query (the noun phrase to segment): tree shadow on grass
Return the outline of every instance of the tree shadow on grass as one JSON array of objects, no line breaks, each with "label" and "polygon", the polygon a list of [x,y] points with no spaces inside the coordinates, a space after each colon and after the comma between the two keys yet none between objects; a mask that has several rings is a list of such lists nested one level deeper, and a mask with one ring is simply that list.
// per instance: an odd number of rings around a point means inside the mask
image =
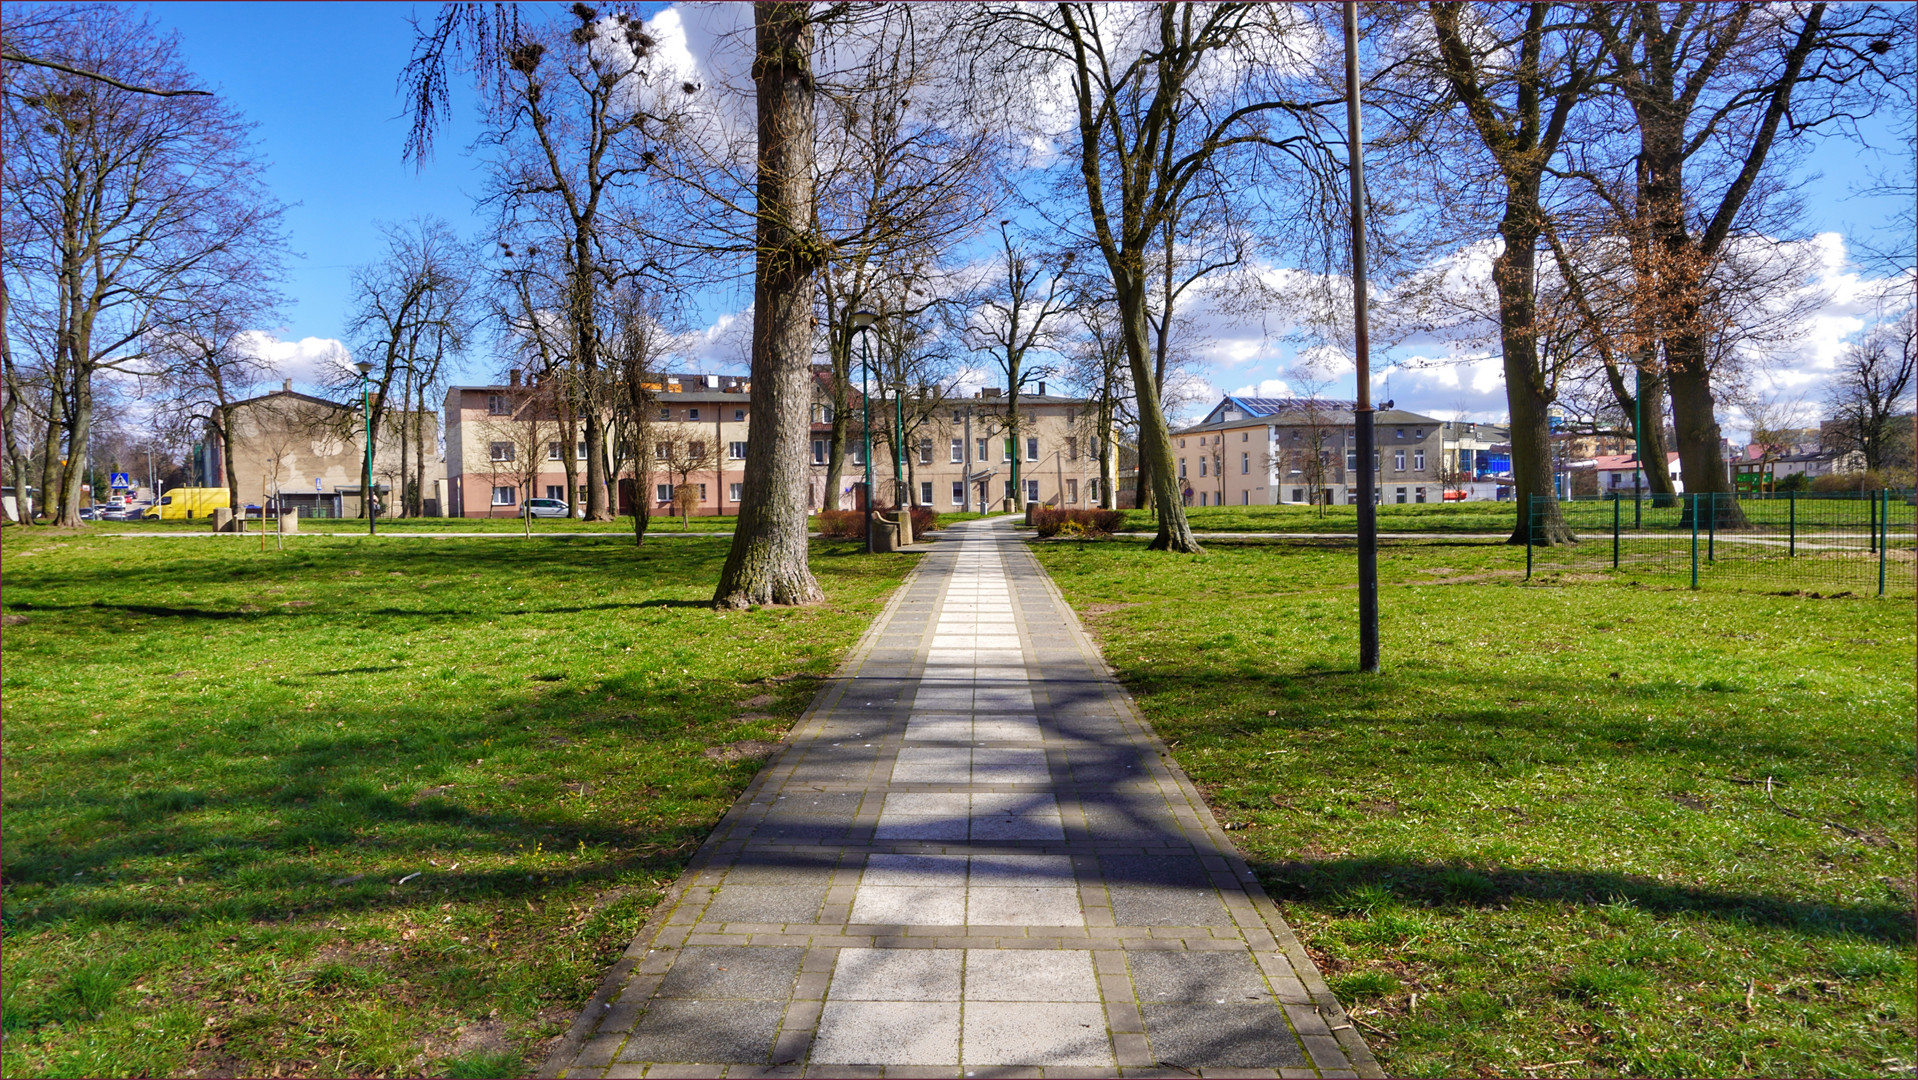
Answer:
[{"label": "tree shadow on grass", "polygon": [[1895,945],[1914,942],[1914,910],[1891,903],[1836,904],[1676,885],[1641,876],[1601,870],[1540,868],[1481,868],[1458,862],[1383,856],[1253,863],[1254,872],[1280,902],[1335,903],[1361,885],[1382,889],[1405,904],[1443,911],[1495,906],[1518,899],[1588,907],[1625,902],[1651,915],[1687,915],[1824,936],[1855,935]]}]

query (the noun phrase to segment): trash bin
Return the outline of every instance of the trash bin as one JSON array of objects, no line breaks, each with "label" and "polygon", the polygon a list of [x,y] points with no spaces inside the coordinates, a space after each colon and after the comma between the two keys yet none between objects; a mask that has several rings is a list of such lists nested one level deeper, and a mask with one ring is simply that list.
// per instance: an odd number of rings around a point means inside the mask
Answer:
[{"label": "trash bin", "polygon": [[297,508],[288,508],[281,511],[278,518],[278,531],[282,534],[298,534],[299,515]]},{"label": "trash bin", "polygon": [[889,518],[882,514],[875,512],[869,516],[870,550],[874,553],[888,553],[898,550],[898,523],[896,518]]}]

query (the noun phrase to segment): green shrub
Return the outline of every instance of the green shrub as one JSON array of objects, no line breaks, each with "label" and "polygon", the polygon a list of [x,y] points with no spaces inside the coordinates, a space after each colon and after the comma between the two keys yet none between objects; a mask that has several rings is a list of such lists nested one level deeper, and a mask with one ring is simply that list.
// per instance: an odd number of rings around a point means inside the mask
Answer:
[{"label": "green shrub", "polygon": [[1032,516],[1032,522],[1040,537],[1047,538],[1061,535],[1069,524],[1074,527],[1068,535],[1093,537],[1108,535],[1123,525],[1126,514],[1117,510],[1063,509],[1035,507]]}]

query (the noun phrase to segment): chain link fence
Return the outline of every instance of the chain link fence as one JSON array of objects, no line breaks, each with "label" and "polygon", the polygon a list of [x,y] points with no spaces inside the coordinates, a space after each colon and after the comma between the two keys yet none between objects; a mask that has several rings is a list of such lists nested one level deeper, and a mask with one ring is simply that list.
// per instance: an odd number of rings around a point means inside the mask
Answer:
[{"label": "chain link fence", "polygon": [[[1710,493],[1569,500],[1532,496],[1532,529],[1526,551],[1528,580],[1539,574],[1589,573],[1697,587],[1714,585],[1784,591],[1897,595],[1918,595],[1918,513],[1912,491],[1739,495]],[[1553,503],[1577,542],[1552,544],[1547,522]]]}]

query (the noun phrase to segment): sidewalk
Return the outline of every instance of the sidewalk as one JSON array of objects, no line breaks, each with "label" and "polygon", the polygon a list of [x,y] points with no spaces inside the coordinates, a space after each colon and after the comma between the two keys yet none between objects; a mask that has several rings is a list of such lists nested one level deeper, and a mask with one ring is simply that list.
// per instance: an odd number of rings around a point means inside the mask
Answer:
[{"label": "sidewalk", "polygon": [[1007,520],[971,522],[945,532],[793,734],[706,841],[679,885],[611,973],[541,1075],[572,1077],[950,1076],[1381,1076],[1376,1063],[1305,954],[1187,780],[1142,721]]}]

